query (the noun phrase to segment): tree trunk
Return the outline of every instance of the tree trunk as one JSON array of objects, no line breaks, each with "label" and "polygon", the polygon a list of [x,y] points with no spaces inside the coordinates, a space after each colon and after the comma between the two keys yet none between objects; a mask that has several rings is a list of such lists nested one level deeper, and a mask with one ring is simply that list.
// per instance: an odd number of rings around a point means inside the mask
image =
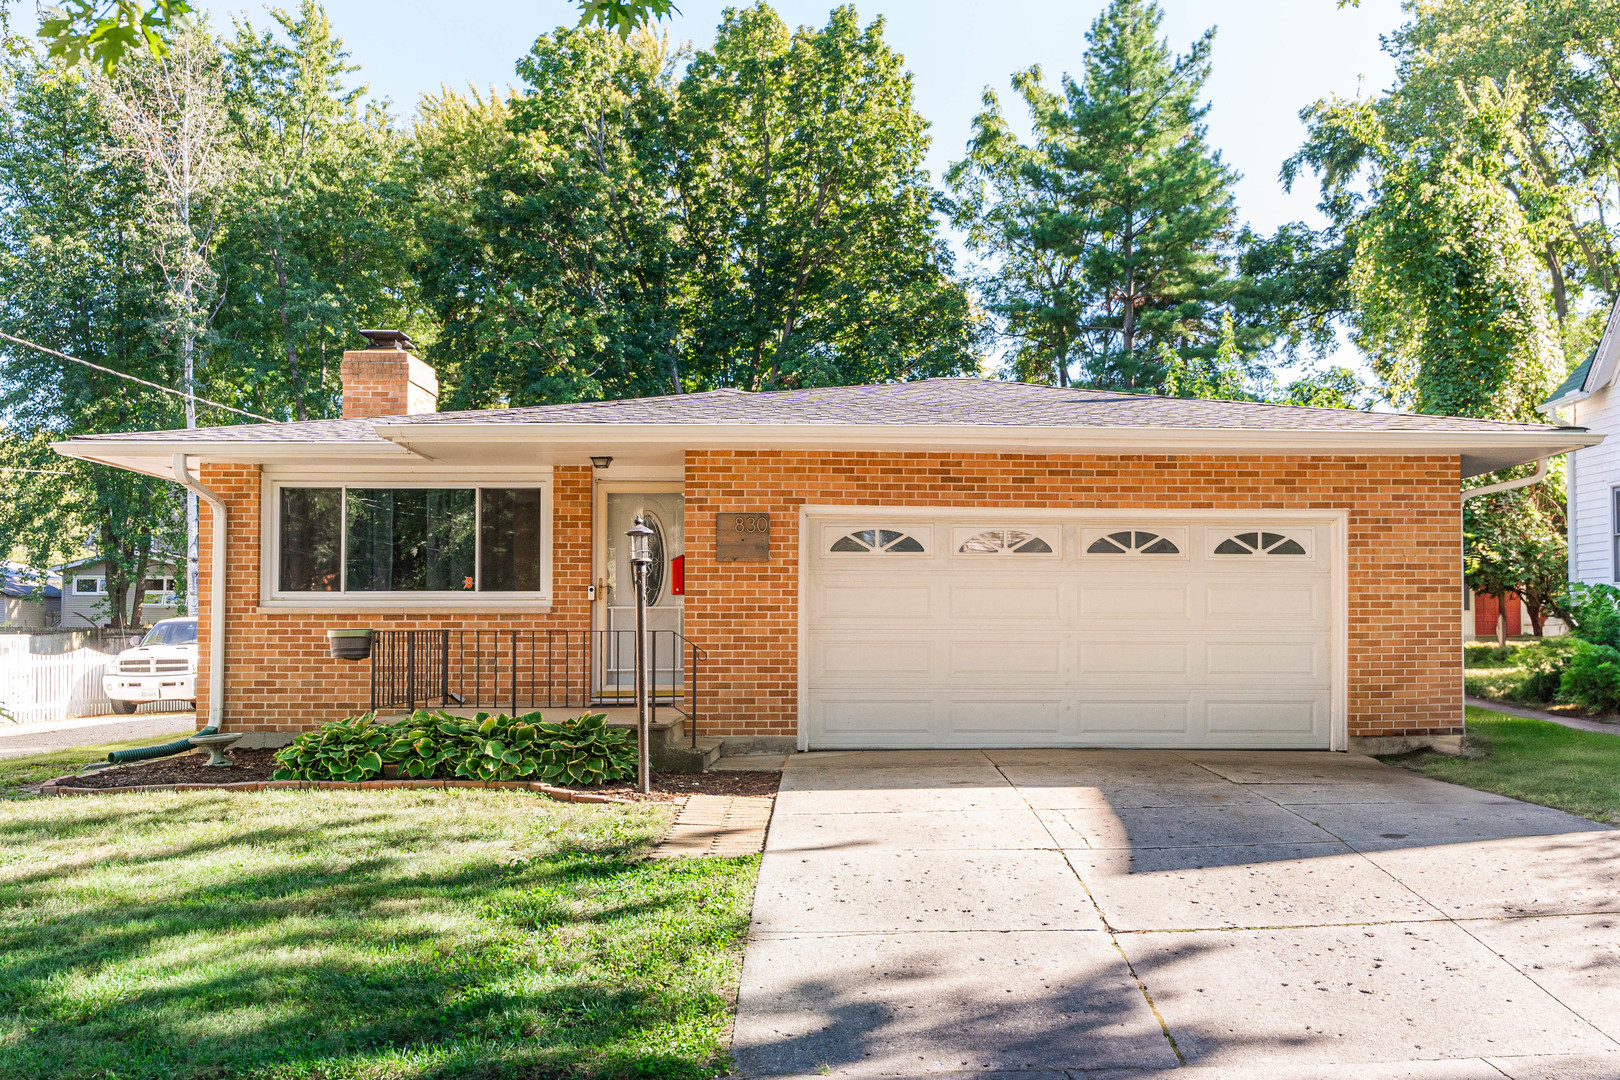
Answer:
[{"label": "tree trunk", "polygon": [[1507,643],[1507,593],[1503,593],[1498,596],[1497,639],[1499,647],[1505,648]]}]

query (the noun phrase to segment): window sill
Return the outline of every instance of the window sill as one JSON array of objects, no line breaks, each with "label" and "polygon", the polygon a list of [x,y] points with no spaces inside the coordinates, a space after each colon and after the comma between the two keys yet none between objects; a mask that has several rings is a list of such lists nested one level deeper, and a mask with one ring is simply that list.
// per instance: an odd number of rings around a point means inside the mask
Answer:
[{"label": "window sill", "polygon": [[256,613],[300,612],[318,614],[350,614],[370,612],[411,613],[448,612],[470,614],[491,611],[537,613],[550,613],[553,605],[551,598],[521,597],[495,599],[484,595],[464,598],[424,597],[392,597],[386,598],[364,597],[337,598],[325,597],[310,600],[262,599],[255,609]]}]

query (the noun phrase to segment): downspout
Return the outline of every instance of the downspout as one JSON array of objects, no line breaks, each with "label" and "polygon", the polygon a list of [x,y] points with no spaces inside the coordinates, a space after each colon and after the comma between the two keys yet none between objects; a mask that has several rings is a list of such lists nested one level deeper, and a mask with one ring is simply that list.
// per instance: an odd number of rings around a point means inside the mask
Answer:
[{"label": "downspout", "polygon": [[228,533],[228,511],[225,503],[216,493],[190,476],[187,454],[177,452],[173,457],[174,480],[209,504],[212,514],[210,566],[211,571],[209,616],[210,642],[208,683],[209,691],[208,725],[218,731],[223,721],[226,556]]},{"label": "downspout", "polygon": [[1549,458],[1544,457],[1538,460],[1534,472],[1529,476],[1462,491],[1462,502],[1481,496],[1519,489],[1539,482],[1547,477]]}]

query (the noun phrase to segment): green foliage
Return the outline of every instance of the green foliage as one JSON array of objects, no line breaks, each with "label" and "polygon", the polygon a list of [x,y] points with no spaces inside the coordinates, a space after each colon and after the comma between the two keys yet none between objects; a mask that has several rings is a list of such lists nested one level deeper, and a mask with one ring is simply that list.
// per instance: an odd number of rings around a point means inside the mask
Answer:
[{"label": "green foliage", "polygon": [[1553,702],[1559,694],[1563,677],[1582,642],[1573,636],[1568,635],[1544,640],[1521,647],[1517,658],[1524,679],[1517,688],[1518,696],[1512,700],[1531,702]]},{"label": "green foliage", "polygon": [[753,390],[884,381],[975,371],[977,330],[967,292],[950,277],[950,256],[933,218],[932,196],[920,167],[928,139],[900,58],[883,41],[881,20],[862,28],[849,8],[835,10],[825,28],[790,31],[768,6],[728,11],[711,47],[688,57],[651,36],[564,29],[540,38],[518,66],[530,92],[505,99],[445,94],[431,100],[415,133],[416,193],[423,247],[418,263],[424,299],[443,332],[429,353],[456,405],[470,407],[665,394],[732,386]]},{"label": "green foliage", "polygon": [[382,775],[384,765],[397,765],[401,778],[505,781],[522,779],[580,785],[600,784],[635,773],[636,749],[629,731],[608,727],[605,714],[591,714],[561,722],[546,722],[538,712],[518,716],[479,714],[472,719],[421,709],[408,719],[386,724],[376,722],[373,714],[331,723],[304,734],[277,754],[277,779],[362,781]]},{"label": "green foliage", "polygon": [[142,47],[150,56],[165,56],[177,18],[195,11],[185,0],[151,0],[150,6],[131,0],[63,0],[41,20],[39,36],[48,42],[48,55],[71,68],[88,58],[109,75],[132,48]]},{"label": "green foliage", "polygon": [[1580,638],[1593,644],[1620,649],[1620,589],[1612,585],[1576,582],[1570,585],[1569,612],[1574,631]]},{"label": "green foliage", "polygon": [[373,712],[364,715],[326,724],[315,730],[301,734],[293,742],[276,753],[277,768],[274,779],[291,779],[354,782],[377,778],[382,774],[385,754],[395,740],[394,725],[377,723]]},{"label": "green foliage", "polygon": [[634,29],[679,12],[670,0],[578,0],[581,9],[580,28],[595,24],[615,31],[623,39],[627,39]]},{"label": "green foliage", "polygon": [[1578,644],[1559,683],[1559,697],[1591,712],[1612,713],[1620,710],[1620,649],[1582,640]]},{"label": "green foliage", "polygon": [[1512,645],[1502,646],[1480,642],[1468,642],[1463,646],[1464,668],[1476,667],[1493,668],[1511,665],[1518,653],[1518,648]]},{"label": "green foliage", "polygon": [[1159,384],[1166,349],[1185,359],[1213,354],[1235,215],[1231,190],[1236,176],[1207,145],[1202,92],[1210,71],[1213,29],[1200,37],[1183,56],[1174,57],[1158,34],[1163,12],[1154,0],[1113,0],[1088,30],[1082,79],[1064,77],[1057,92],[1046,87],[1039,67],[1016,74],[1011,82],[1029,113],[1034,138],[1026,144],[1013,132],[993,91],[986,91],[965,159],[948,170],[953,221],[966,232],[968,249],[996,263],[980,283],[988,304],[1015,345],[1011,369],[1019,378],[1068,384],[1078,363],[1084,380],[1102,385],[1145,388]]},{"label": "green foliage", "polygon": [[1564,508],[1561,471],[1541,485],[1471,499],[1464,503],[1464,572],[1466,585],[1476,592],[1498,597],[1515,592],[1524,602],[1537,636],[1548,615],[1568,615],[1567,548],[1564,536]]}]

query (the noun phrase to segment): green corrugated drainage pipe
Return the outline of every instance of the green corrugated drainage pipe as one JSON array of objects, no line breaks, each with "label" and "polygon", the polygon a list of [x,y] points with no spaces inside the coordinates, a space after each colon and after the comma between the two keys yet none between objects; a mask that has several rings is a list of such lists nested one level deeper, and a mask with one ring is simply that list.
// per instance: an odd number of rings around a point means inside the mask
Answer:
[{"label": "green corrugated drainage pipe", "polygon": [[[196,748],[190,743],[191,735],[179,740],[155,746],[110,752],[107,756],[108,763],[119,764],[143,761],[182,753]],[[198,736],[216,734],[218,730],[216,725],[208,725],[194,733]]]}]

